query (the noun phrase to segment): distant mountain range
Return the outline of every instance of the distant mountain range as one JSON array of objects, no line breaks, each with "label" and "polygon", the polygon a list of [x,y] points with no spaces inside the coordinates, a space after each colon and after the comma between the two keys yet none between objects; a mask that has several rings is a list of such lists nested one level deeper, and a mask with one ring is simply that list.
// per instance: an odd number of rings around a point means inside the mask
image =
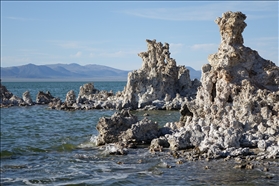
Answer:
[{"label": "distant mountain range", "polygon": [[190,72],[190,78],[192,79],[196,79],[200,80],[201,76],[201,70],[196,70],[191,67],[187,66],[186,65],[187,70],[188,68]]},{"label": "distant mountain range", "polygon": [[[59,80],[63,81],[67,81],[76,80],[74,81],[83,80],[103,80],[126,81],[129,71],[121,70],[113,68],[107,66],[99,65],[95,64],[82,66],[73,62],[72,64],[61,64],[39,65],[29,64],[20,66],[8,67],[1,67],[1,77],[2,81],[21,81],[44,80],[56,81]],[[193,80],[195,78],[200,79],[201,73],[200,71],[197,71],[190,67],[186,67],[190,70],[190,75]]]},{"label": "distant mountain range", "polygon": [[110,79],[119,80],[127,80],[128,71],[121,70],[101,65],[97,65],[95,64],[82,66],[78,64],[73,63],[71,64],[59,64],[43,65],[39,65],[29,64],[20,66],[8,67],[1,68],[1,80],[25,79],[29,80],[36,79],[40,80],[44,79],[51,80],[85,80],[89,79],[96,80],[112,80]]}]

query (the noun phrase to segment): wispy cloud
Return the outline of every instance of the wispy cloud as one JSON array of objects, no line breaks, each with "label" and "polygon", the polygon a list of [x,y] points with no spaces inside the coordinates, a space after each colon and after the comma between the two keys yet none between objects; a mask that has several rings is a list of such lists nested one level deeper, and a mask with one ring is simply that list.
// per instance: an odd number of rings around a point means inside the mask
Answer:
[{"label": "wispy cloud", "polygon": [[171,54],[176,54],[182,51],[182,50],[184,46],[184,44],[180,43],[170,43],[170,50]]},{"label": "wispy cloud", "polygon": [[127,57],[129,55],[135,55],[135,56],[141,51],[129,50],[122,50],[118,51],[109,52],[105,51],[97,52],[92,52],[90,53],[90,57],[97,57],[112,58],[118,58]]},{"label": "wispy cloud", "polygon": [[98,42],[94,43],[90,43],[81,41],[68,41],[52,40],[48,40],[50,41],[46,41],[52,43],[55,45],[65,49],[75,49],[91,51],[98,50],[95,48],[91,46],[93,46],[97,44],[98,44]]},{"label": "wispy cloud", "polygon": [[191,49],[196,50],[211,51],[209,50],[216,49],[218,46],[218,44],[212,43],[205,43],[203,44],[195,44],[191,46]]},{"label": "wispy cloud", "polygon": [[70,55],[70,57],[75,57],[76,58],[81,57],[82,53],[83,52],[79,51],[75,54],[74,55]]},{"label": "wispy cloud", "polygon": [[34,21],[39,19],[28,18],[22,17],[18,17],[10,16],[5,18],[7,18],[7,19],[19,21]]},{"label": "wispy cloud", "polygon": [[[156,19],[174,21],[203,21],[207,20],[211,21],[221,16],[223,12],[228,11],[243,11],[243,13],[248,12],[249,14],[249,18],[263,18],[273,16],[278,16],[278,10],[274,12],[269,13],[273,6],[278,7],[278,2],[262,2],[251,2],[216,2],[212,3],[204,2],[187,2],[187,6],[183,7],[175,8],[148,8],[124,10],[123,13],[134,16],[152,19]],[[260,15],[258,14],[259,10],[260,12],[269,11],[264,14]]]}]

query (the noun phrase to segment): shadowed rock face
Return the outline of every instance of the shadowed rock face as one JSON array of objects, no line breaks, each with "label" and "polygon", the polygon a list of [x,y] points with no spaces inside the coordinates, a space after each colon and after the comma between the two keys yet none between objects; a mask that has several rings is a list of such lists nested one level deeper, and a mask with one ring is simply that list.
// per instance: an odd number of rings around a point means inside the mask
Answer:
[{"label": "shadowed rock face", "polygon": [[8,91],[6,87],[1,84],[1,81],[0,84],[0,101],[3,102],[4,100],[8,100],[14,95],[12,93]]},{"label": "shadowed rock face", "polygon": [[134,109],[141,108],[152,103],[152,101],[157,100],[171,99],[175,98],[178,94],[181,96],[195,96],[197,86],[199,85],[199,81],[191,81],[188,68],[187,70],[185,66],[177,66],[174,59],[170,58],[169,46],[168,42],[163,45],[160,41],[157,44],[156,40],[146,40],[147,42],[148,51],[137,54],[142,58],[143,62],[141,69],[133,71],[128,74],[128,79],[127,84],[123,92],[124,99],[123,102],[123,107],[131,107]]},{"label": "shadowed rock face", "polygon": [[99,134],[96,140],[96,145],[103,145],[107,143],[111,143],[122,142],[127,144],[130,143],[150,143],[152,139],[157,138],[158,136],[158,124],[151,121],[146,118],[140,121],[138,121],[137,117],[131,114],[129,110],[123,110],[114,114],[110,118],[106,117],[101,117],[96,127],[99,132]]},{"label": "shadowed rock face", "polygon": [[[215,21],[220,28],[221,38],[221,43],[217,53],[213,54],[208,57],[209,63],[202,67],[202,72],[201,85],[198,89],[196,99],[191,101],[186,101],[181,110],[181,118],[180,125],[184,126],[174,134],[168,137],[171,148],[180,149],[191,147],[198,147],[203,152],[227,155],[232,151],[227,149],[245,147],[256,147],[274,157],[279,153],[279,68],[273,62],[263,59],[256,51],[244,46],[243,41],[242,33],[247,24],[244,21],[246,17],[242,12],[227,12]],[[225,149],[226,152],[220,152]]]},{"label": "shadowed rock face", "polygon": [[39,104],[48,104],[54,101],[56,98],[53,97],[49,91],[48,91],[45,93],[41,91],[39,91],[36,97],[36,103]]}]

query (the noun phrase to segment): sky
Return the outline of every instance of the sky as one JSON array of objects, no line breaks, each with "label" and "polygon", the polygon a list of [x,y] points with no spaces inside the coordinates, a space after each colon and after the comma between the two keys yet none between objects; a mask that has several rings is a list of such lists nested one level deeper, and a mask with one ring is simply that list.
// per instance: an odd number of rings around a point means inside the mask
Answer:
[{"label": "sky", "polygon": [[278,1],[249,1],[245,2],[239,1],[145,1],[57,1],[1,1],[1,67],[19,66],[31,63],[38,65],[62,63],[63,64],[77,63],[81,65],[92,64],[104,65],[123,70],[135,70],[140,68],[143,60],[136,54],[147,51],[146,39],[154,39],[158,42],[170,44],[171,57],[176,60],[177,65],[185,65],[200,70],[203,65],[208,63],[207,59],[209,55],[217,52],[221,39],[218,26],[214,21],[217,17],[221,17],[223,12],[232,11],[240,11],[247,16],[246,20],[247,26],[243,33],[244,45],[258,51],[262,58],[273,61],[278,67]]}]

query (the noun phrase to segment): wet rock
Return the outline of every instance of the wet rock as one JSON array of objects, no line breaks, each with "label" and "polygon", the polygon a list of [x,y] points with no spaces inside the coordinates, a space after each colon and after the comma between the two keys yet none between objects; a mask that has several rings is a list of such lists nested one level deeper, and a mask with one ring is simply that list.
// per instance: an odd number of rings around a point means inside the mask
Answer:
[{"label": "wet rock", "polygon": [[0,83],[0,103],[1,107],[3,107],[11,105],[11,102],[8,100],[13,97],[13,94],[7,90],[7,88],[1,84],[1,81]]},{"label": "wet rock", "polygon": [[152,140],[150,145],[149,148],[151,152],[160,151],[160,153],[163,149],[164,148],[169,148],[170,145],[166,137],[162,136],[158,138],[156,138]]},{"label": "wet rock", "polygon": [[129,110],[123,110],[114,114],[109,118],[105,117],[100,118],[97,127],[99,134],[96,140],[96,145],[103,145],[107,143],[111,143],[122,142],[128,146],[132,143],[133,145],[138,144],[143,144],[150,143],[152,139],[157,138],[158,136],[158,124],[149,120],[145,118],[140,121],[138,121],[137,117],[131,114]]},{"label": "wet rock", "polygon": [[126,155],[128,153],[128,149],[124,147],[126,146],[125,145],[121,143],[109,143],[111,144],[106,144],[104,153],[106,153],[112,155]]},{"label": "wet rock", "polygon": [[52,96],[50,92],[49,91],[45,91],[47,92],[45,93],[41,91],[39,91],[36,97],[36,103],[39,104],[49,104],[49,103],[54,101],[56,98]]},{"label": "wet rock", "polygon": [[117,112],[110,117],[101,117],[96,127],[99,133],[96,143],[98,144],[96,145],[103,145],[107,143],[114,143],[122,140],[121,139],[120,136],[134,124],[138,121],[137,117],[132,115],[129,110],[123,110],[119,112]]},{"label": "wet rock", "polygon": [[12,93],[8,91],[6,87],[1,84],[1,81],[0,83],[0,101],[4,101],[2,100],[5,99],[9,100],[13,95]]},{"label": "wet rock", "polygon": [[18,97],[14,95],[9,99],[9,104],[13,105],[14,106],[24,106],[25,104],[22,98]]},{"label": "wet rock", "polygon": [[28,106],[35,104],[33,102],[29,91],[27,91],[23,93],[22,98],[24,102],[28,105],[30,105]]},{"label": "wet rock", "polygon": [[130,128],[126,131],[125,131],[121,137],[123,141],[133,141],[137,143],[142,143],[146,144],[146,143],[150,144],[151,140],[158,137],[158,124],[157,122],[153,122],[150,120],[146,118],[145,118],[140,121],[134,124],[132,124]]}]

